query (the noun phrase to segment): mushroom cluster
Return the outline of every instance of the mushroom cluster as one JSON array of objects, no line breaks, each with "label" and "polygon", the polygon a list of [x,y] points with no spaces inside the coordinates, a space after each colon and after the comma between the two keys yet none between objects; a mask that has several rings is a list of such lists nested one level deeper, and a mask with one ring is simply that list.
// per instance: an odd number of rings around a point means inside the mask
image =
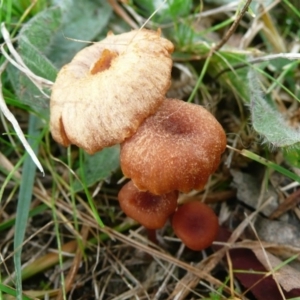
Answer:
[{"label": "mushroom cluster", "polygon": [[[52,91],[50,106],[50,126],[53,138],[64,146],[75,144],[91,154],[104,148],[116,144],[121,144],[120,161],[122,170],[125,176],[131,179],[120,191],[118,197],[122,210],[129,216],[151,230],[163,227],[169,217],[176,235],[191,249],[196,250],[208,247],[215,237],[218,226],[217,216],[211,217],[213,210],[199,202],[186,203],[178,208],[177,201],[179,192],[186,193],[194,189],[202,190],[210,176],[217,168],[226,146],[226,137],[223,129],[216,119],[204,107],[175,99],[167,99],[165,95],[170,85],[171,75],[173,44],[160,36],[160,31],[156,32],[144,29],[118,35],[108,35],[106,39],[80,51],[71,62],[63,67],[58,75]],[[188,230],[196,234],[191,238],[185,237]],[[203,236],[209,236],[206,241]]]},{"label": "mushroom cluster", "polygon": [[[223,128],[209,112],[201,106],[174,99],[165,99],[156,112],[145,120],[138,129],[136,133],[122,143],[120,156],[121,168],[125,176],[131,179],[130,186],[135,186],[135,191],[127,194],[125,198],[123,190],[127,189],[126,184],[119,193],[119,201],[122,208],[125,213],[149,229],[160,228],[164,226],[168,216],[172,219],[171,223],[175,233],[183,242],[186,246],[193,250],[200,250],[208,247],[216,237],[218,230],[218,220],[213,211],[205,204],[198,202],[186,203],[178,207],[168,200],[172,192],[177,191],[187,193],[194,189],[199,190],[203,189],[209,178],[216,170],[220,162],[221,155],[226,147],[226,138]],[[147,218],[143,217],[141,211],[141,205],[145,205],[152,222],[156,224],[156,218],[161,221],[159,227],[155,227],[149,224]],[[129,213],[123,208],[125,200],[135,204],[135,208]],[[156,205],[148,205],[153,202],[155,198]],[[139,200],[143,197],[144,201]]]}]

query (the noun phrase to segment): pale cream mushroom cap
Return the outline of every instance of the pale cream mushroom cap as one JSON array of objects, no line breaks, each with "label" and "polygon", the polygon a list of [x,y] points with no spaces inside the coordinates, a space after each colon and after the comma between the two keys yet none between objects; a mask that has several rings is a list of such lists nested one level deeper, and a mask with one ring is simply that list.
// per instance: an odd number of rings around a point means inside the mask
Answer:
[{"label": "pale cream mushroom cap", "polygon": [[61,69],[53,86],[50,104],[50,127],[53,138],[62,145],[66,146],[74,144],[82,148],[91,154],[104,148],[121,142],[135,132],[144,119],[156,111],[164,99],[165,94],[170,85],[172,61],[171,56],[173,49],[173,44],[160,36],[160,32],[156,32],[142,29],[118,35],[108,35],[105,39],[82,50],[74,57],[72,61]]}]

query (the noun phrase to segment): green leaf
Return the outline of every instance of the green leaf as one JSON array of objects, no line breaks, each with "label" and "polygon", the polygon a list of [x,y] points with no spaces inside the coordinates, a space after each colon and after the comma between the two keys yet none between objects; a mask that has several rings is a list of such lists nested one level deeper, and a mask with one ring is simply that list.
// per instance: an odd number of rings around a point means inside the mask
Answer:
[{"label": "green leaf", "polygon": [[292,166],[298,168],[300,168],[300,153],[298,149],[288,149],[287,151],[283,151],[283,154],[286,161]]},{"label": "green leaf", "polygon": [[54,37],[54,43],[55,47],[52,47],[49,56],[52,62],[59,68],[63,65],[69,62],[78,51],[88,44],[80,42],[80,40],[91,41],[95,39],[99,34],[103,33],[103,38],[107,33],[107,25],[112,13],[112,8],[106,1],[78,0],[68,0],[62,1],[56,0],[55,2],[60,8],[63,14],[62,26],[59,32]]},{"label": "green leaf", "polygon": [[300,176],[279,165],[260,156],[252,152],[245,149],[239,151],[240,154],[248,158],[264,165],[269,168],[271,168],[287,177],[288,177],[294,181],[300,183]]},{"label": "green leaf", "polygon": [[25,41],[30,44],[34,47],[41,53],[43,53],[46,57],[54,46],[54,37],[60,29],[62,25],[62,13],[60,7],[55,7],[53,8],[46,9],[34,17],[25,25],[23,27],[19,35],[19,45],[22,45],[22,42]]},{"label": "green leaf", "polygon": [[[22,290],[21,267],[21,258],[22,246],[23,244],[30,207],[32,196],[32,192],[34,184],[35,175],[36,171],[36,166],[32,160],[30,156],[27,156],[24,163],[21,182],[19,191],[15,225],[14,246],[14,256],[15,274],[15,278],[17,293],[17,299],[22,299]],[[40,131],[38,127],[40,126],[40,122],[38,118],[34,115],[30,115],[29,122],[29,130],[28,128],[29,139],[28,141],[31,145],[33,150],[37,152],[39,143],[37,142],[40,138]]]},{"label": "green leaf", "polygon": [[[57,74],[57,69],[47,57],[46,55],[50,52],[53,44],[53,37],[55,33],[61,26],[61,12],[59,8],[49,8],[38,14],[27,23],[22,29],[19,34],[18,39],[19,44],[18,51],[27,67],[34,73],[39,76],[49,80],[54,81]],[[38,88],[34,85],[28,77],[13,66],[9,66],[8,73],[10,80],[19,99],[35,110],[43,113],[48,112],[49,98],[42,94]],[[44,89],[44,92],[49,95],[51,91]]]},{"label": "green leaf", "polygon": [[[115,147],[106,148],[99,152],[93,155],[90,155],[84,152],[84,157],[83,176],[82,180],[87,187],[89,187],[100,181],[105,180],[111,176],[113,172],[119,168],[119,146],[113,146]],[[74,192],[82,191],[84,189],[81,183],[77,179],[73,185]],[[78,173],[80,178],[80,170],[76,173]]]},{"label": "green leaf", "polygon": [[[87,44],[69,40],[68,38],[92,40],[104,30],[113,11],[107,2],[100,3],[92,0],[87,1],[81,0],[68,0],[66,1],[58,1],[57,6],[45,10],[33,17],[22,29],[18,37],[19,46],[18,51],[28,68],[34,73],[39,76],[49,80],[54,81],[57,74],[57,68],[70,61],[79,49],[80,50]],[[16,92],[20,100],[27,104],[32,108],[48,117],[49,112],[48,108],[49,104],[49,98],[41,93],[28,77],[15,68],[11,66],[8,69],[9,77]],[[51,91],[45,89],[44,92],[49,96]]]},{"label": "green leaf", "polygon": [[29,106],[33,111],[37,111],[41,113],[47,117],[48,113],[49,102],[49,98],[43,95],[36,86],[32,83],[30,79],[28,78],[13,66],[8,66],[7,70],[10,81],[15,91],[17,98],[20,103],[20,105],[25,104]]},{"label": "green leaf", "polygon": [[283,115],[275,108],[273,103],[267,98],[263,96],[257,74],[253,72],[255,71],[250,71],[248,75],[248,80],[250,92],[250,108],[253,128],[264,138],[264,141],[270,144],[275,147],[299,147],[300,137],[300,129],[289,126]]},{"label": "green leaf", "polygon": [[[13,297],[16,297],[17,294],[15,290],[12,288],[3,284],[0,281],[0,291],[4,293]],[[27,296],[23,294],[22,296],[22,300],[32,300],[32,298],[28,297]],[[2,299],[14,299],[12,298],[7,298],[10,296],[3,295],[4,298]],[[0,294],[1,296],[1,292]]]},{"label": "green leaf", "polygon": [[[174,21],[178,20],[179,17],[184,17],[189,15],[193,5],[193,1],[189,0],[181,1],[183,0],[171,0],[167,1],[168,5],[168,9],[169,13],[172,17]],[[164,13],[162,10],[161,15],[165,14]]]},{"label": "green leaf", "polygon": [[168,1],[156,0],[152,1],[146,0],[137,0],[139,1],[134,1],[132,5],[134,10],[140,15],[145,18],[149,18],[152,14],[151,20],[155,23],[164,24],[172,22],[177,23],[178,18],[182,18],[190,16],[190,12],[193,6],[193,0],[166,0]]},{"label": "green leaf", "polygon": [[[8,70],[9,72],[10,79],[18,96],[20,100],[28,105],[33,109],[40,112],[48,110],[49,102],[49,98],[42,94],[39,90],[26,75],[15,68],[10,66]],[[57,75],[57,71],[53,64],[35,47],[25,38],[21,37],[19,45],[19,51],[22,57],[24,62],[31,71],[37,75],[44,78],[54,81]],[[45,95],[50,95],[50,90],[44,88],[43,91],[47,94]]]}]

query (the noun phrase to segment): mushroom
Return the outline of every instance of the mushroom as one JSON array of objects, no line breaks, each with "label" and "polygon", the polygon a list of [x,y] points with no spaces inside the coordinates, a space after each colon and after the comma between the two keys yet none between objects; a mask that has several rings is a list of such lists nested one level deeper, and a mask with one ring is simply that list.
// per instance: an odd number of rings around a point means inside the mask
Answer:
[{"label": "mushroom", "polygon": [[138,190],[131,180],[123,186],[118,195],[119,203],[124,213],[144,226],[148,229],[157,229],[162,228],[165,224],[170,215],[173,214],[177,207],[178,192],[174,191],[170,193],[158,196],[159,195],[154,195],[148,192],[143,192]]},{"label": "mushroom", "polygon": [[175,233],[182,241],[187,247],[193,250],[197,251],[202,250],[210,246],[215,239],[217,235],[219,227],[218,219],[214,212],[210,207],[203,203],[198,201],[194,201],[183,204],[179,207],[172,217],[171,221],[173,229]]},{"label": "mushroom", "polygon": [[209,176],[216,170],[219,164],[221,155],[225,149],[226,145],[226,137],[223,129],[214,116],[201,106],[174,99],[166,99],[154,115],[147,118],[138,129],[136,133],[121,144],[121,149],[120,158],[122,171],[126,177],[131,178],[138,189],[160,195],[176,190],[186,193],[194,189],[199,190],[203,188],[208,180]]},{"label": "mushroom", "polygon": [[74,144],[82,148],[91,154],[104,148],[122,142],[134,133],[145,118],[154,113],[164,100],[164,96],[170,84],[172,60],[170,55],[173,50],[173,43],[161,37],[159,32],[142,29],[118,35],[109,35],[102,41],[85,48],[78,53],[69,64],[65,65],[60,71],[53,86],[50,104],[50,127],[54,140],[65,146]]}]

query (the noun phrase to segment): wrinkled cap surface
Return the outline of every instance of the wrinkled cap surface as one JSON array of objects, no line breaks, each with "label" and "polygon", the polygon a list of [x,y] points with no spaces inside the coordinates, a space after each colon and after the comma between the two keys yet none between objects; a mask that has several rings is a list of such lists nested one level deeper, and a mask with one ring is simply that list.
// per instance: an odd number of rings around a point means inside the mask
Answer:
[{"label": "wrinkled cap surface", "polygon": [[50,127],[53,138],[62,145],[66,146],[74,144],[84,149],[89,153],[93,153],[107,147],[121,142],[133,134],[144,119],[154,113],[163,100],[170,83],[171,73],[173,44],[167,40],[160,37],[160,33],[148,30],[137,30],[118,35],[110,35],[100,42],[81,50],[72,61],[61,69],[53,86],[50,103]]},{"label": "wrinkled cap surface", "polygon": [[149,229],[158,229],[163,227],[167,220],[170,215],[173,214],[177,207],[178,192],[176,191],[166,194],[158,196],[159,195],[154,195],[148,192],[139,191],[133,183],[130,181],[123,186],[118,195],[118,197],[121,208],[125,214],[138,222],[144,226]]},{"label": "wrinkled cap surface", "polygon": [[155,114],[146,119],[134,135],[121,144],[121,153],[120,155],[122,171],[126,177],[131,178],[135,185],[141,190],[147,190],[154,194],[164,194],[174,190],[178,190],[186,193],[194,189],[201,190],[208,180],[209,176],[216,170],[220,162],[220,158],[226,146],[226,137],[223,129],[211,113],[201,106],[174,99],[166,99]]},{"label": "wrinkled cap surface", "polygon": [[187,247],[193,250],[198,251],[206,248],[210,246],[216,238],[219,228],[218,219],[214,212],[210,207],[203,203],[194,201],[192,202],[186,203],[180,206],[174,214],[172,218],[172,226],[175,233],[182,241]]}]

